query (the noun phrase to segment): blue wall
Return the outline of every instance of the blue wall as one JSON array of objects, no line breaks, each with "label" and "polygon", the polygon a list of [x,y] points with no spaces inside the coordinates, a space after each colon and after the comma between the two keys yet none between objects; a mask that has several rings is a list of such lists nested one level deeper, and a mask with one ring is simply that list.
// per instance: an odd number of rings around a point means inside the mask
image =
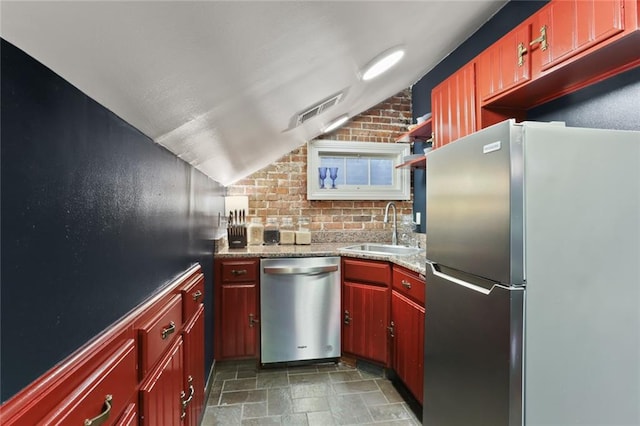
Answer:
[{"label": "blue wall", "polygon": [[206,280],[206,370],[212,365],[213,242],[210,230],[218,211],[223,211],[223,188],[160,146],[13,45],[1,40],[1,262],[0,373],[2,402],[6,400],[160,289],[196,262],[202,265]]}]

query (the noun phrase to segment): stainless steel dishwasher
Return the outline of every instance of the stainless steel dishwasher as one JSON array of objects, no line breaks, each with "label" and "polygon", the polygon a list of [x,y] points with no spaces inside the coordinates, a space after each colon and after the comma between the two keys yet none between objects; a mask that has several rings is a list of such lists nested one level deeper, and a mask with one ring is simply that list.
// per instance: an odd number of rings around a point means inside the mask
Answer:
[{"label": "stainless steel dishwasher", "polygon": [[340,357],[341,350],[340,295],[340,257],[303,257],[301,258],[276,258],[262,259],[260,271],[261,364],[323,359]]}]

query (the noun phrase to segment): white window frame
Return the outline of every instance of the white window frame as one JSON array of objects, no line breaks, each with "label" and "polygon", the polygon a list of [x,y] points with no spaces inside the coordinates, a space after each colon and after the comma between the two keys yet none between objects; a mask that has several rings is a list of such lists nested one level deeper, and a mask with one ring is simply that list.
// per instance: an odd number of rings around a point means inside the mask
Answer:
[{"label": "white window frame", "polygon": [[[410,144],[400,143],[352,142],[346,141],[324,140],[313,140],[308,143],[307,150],[307,200],[410,200],[410,170],[406,168],[395,168],[402,163],[404,156],[410,155]],[[362,186],[348,186],[340,185],[335,189],[320,189],[318,183],[318,168],[320,164],[320,156],[335,156],[356,155],[363,154],[370,156],[379,156],[393,161],[393,182],[391,186],[375,186],[370,185]],[[328,176],[326,182],[331,182]]]}]

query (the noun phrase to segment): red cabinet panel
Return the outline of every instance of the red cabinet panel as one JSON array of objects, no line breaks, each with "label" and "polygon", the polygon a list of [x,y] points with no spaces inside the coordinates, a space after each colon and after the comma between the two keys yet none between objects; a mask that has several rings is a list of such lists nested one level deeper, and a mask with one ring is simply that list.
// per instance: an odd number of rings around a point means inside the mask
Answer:
[{"label": "red cabinet panel", "polygon": [[438,148],[461,137],[465,136],[477,130],[476,101],[475,70],[475,62],[470,62],[437,86],[432,91],[432,109],[434,124],[434,147]]},{"label": "red cabinet panel", "polygon": [[140,390],[141,416],[141,424],[149,426],[161,425],[166,426],[178,426],[182,424],[181,418],[182,408],[183,376],[183,342],[182,337],[178,336],[157,367],[153,369],[141,385]]},{"label": "red cabinet panel", "polygon": [[424,332],[425,308],[394,290],[391,297],[391,307],[393,326],[393,368],[397,374],[414,396],[422,403],[423,399],[424,347]]},{"label": "red cabinet panel", "polygon": [[624,0],[563,0],[561,1],[552,1],[537,13],[533,31],[533,38],[540,36],[540,31],[544,26],[548,46],[544,51],[539,44],[533,46],[537,60],[536,66],[543,71],[548,69],[623,31],[624,27]]},{"label": "red cabinet panel", "polygon": [[257,288],[256,284],[236,285],[230,285],[222,284],[218,308],[220,313],[219,334],[219,353],[221,358],[235,358],[254,357],[258,355],[257,342],[257,327],[249,318],[259,319],[257,308]]},{"label": "red cabinet panel", "polygon": [[50,415],[42,419],[38,424],[47,425],[76,424],[83,424],[85,420],[100,417],[115,419],[124,411],[132,399],[137,380],[135,343],[133,339],[129,339],[95,370],[90,375],[83,383],[67,396],[63,402],[51,411]]},{"label": "red cabinet panel", "polygon": [[205,367],[204,360],[205,352],[204,348],[205,336],[204,307],[201,305],[194,316],[185,326],[183,334],[184,342],[184,389],[187,394],[186,397],[187,404],[184,411],[184,426],[194,426],[199,425],[200,416],[204,408],[205,380]]},{"label": "red cabinet panel", "polygon": [[204,298],[204,275],[200,274],[196,279],[189,282],[180,290],[182,295],[183,313],[183,322],[187,322],[196,312],[203,302]]},{"label": "red cabinet panel", "polygon": [[345,281],[343,285],[343,333],[342,338],[343,352],[359,357],[378,362],[386,366],[388,362],[388,339],[389,313],[389,287],[376,286]]},{"label": "red cabinet panel", "polygon": [[343,258],[342,262],[343,278],[346,281],[368,282],[387,286],[390,282],[391,270],[390,265],[386,262],[380,262],[369,260],[363,260],[347,258]]},{"label": "red cabinet panel", "polygon": [[394,265],[393,268],[393,278],[392,283],[393,289],[399,293],[412,299],[424,307],[425,301],[425,278],[419,274],[402,267]]}]

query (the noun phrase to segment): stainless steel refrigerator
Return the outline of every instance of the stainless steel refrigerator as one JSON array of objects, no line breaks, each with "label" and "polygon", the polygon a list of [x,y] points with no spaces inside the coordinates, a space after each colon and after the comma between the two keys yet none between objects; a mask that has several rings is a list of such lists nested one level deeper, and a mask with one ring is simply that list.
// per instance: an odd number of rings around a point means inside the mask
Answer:
[{"label": "stainless steel refrigerator", "polygon": [[640,132],[571,128],[561,123],[517,122],[509,120],[482,130],[427,154],[426,222],[427,252],[423,424],[428,425],[636,425],[640,424]]}]

